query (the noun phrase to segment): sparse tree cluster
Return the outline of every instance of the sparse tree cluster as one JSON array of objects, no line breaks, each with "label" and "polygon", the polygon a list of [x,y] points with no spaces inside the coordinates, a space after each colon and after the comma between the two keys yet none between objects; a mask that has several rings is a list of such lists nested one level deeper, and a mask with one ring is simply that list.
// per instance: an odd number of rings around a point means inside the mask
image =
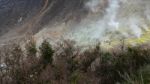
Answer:
[{"label": "sparse tree cluster", "polygon": [[[27,43],[25,47],[25,51],[21,49],[21,47],[17,44],[15,44],[7,46],[0,50],[0,84],[117,84],[115,83],[122,84],[149,84],[150,82],[150,70],[149,66],[150,62],[150,49],[148,48],[144,48],[140,46],[134,47],[124,47],[124,49],[123,50],[121,46],[117,51],[103,51],[100,46],[99,44],[92,48],[84,50],[84,51],[80,48],[74,46],[75,42],[71,41],[64,41],[63,43],[59,43],[57,47],[53,49],[49,42],[45,40],[38,49],[34,40],[32,40]],[[37,56],[37,53],[39,53],[39,56]]]}]

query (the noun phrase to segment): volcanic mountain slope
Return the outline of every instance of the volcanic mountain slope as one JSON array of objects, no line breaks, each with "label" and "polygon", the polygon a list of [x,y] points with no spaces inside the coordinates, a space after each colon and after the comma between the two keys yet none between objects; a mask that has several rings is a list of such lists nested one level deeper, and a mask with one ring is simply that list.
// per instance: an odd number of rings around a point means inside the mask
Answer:
[{"label": "volcanic mountain slope", "polygon": [[42,6],[43,1],[41,0],[36,0],[36,3],[35,0],[0,0],[0,32],[1,30],[0,35],[1,35],[7,32],[8,30],[13,29],[14,26],[20,25],[27,21],[27,19],[29,19],[33,17],[40,9]]},{"label": "volcanic mountain slope", "polygon": [[[72,39],[79,43],[80,44],[86,44],[88,45],[92,43],[95,44],[95,42],[100,41],[105,43],[109,41],[113,41],[113,44],[119,43],[115,40],[127,39],[128,43],[138,41],[137,44],[138,43],[142,41],[144,37],[144,41],[141,42],[145,42],[146,41],[150,38],[147,38],[147,37],[149,33],[144,34],[146,33],[144,32],[149,32],[150,21],[149,17],[150,13],[149,9],[150,7],[149,5],[150,1],[146,0],[131,0],[133,1],[127,0],[80,0],[72,1],[64,0],[61,2],[61,0],[57,0],[56,3],[54,3],[52,7],[50,7],[48,11],[44,17],[46,18],[42,20],[41,19],[42,24],[46,23],[47,22],[53,22],[54,26],[50,25],[45,26],[44,29],[34,36],[38,39],[39,38],[52,38],[57,39],[59,38]],[[58,6],[56,6],[60,3],[59,2],[65,5]],[[54,23],[56,22],[57,24]],[[146,40],[145,38],[146,35]]]},{"label": "volcanic mountain slope", "polygon": [[8,40],[22,35],[23,34],[28,32],[36,34],[40,29],[42,29],[44,25],[45,25],[62,21],[67,21],[71,19],[75,19],[79,21],[84,13],[84,15],[86,15],[86,11],[83,7],[85,6],[83,5],[86,0],[35,0],[0,0],[0,35],[2,40],[6,39]]},{"label": "volcanic mountain slope", "polygon": [[63,38],[68,39],[72,39],[80,43],[82,42],[83,44],[92,43],[96,41],[101,41],[114,40],[124,38],[139,38],[143,35],[145,31],[149,31],[149,21],[150,21],[149,17],[150,13],[149,9],[150,7],[149,5],[150,1],[146,0],[131,0],[133,1],[127,0],[35,0],[0,0],[0,37],[1,41],[7,39],[7,40],[14,39],[29,33],[34,35],[37,40],[43,38],[50,38],[59,39],[63,37]]}]

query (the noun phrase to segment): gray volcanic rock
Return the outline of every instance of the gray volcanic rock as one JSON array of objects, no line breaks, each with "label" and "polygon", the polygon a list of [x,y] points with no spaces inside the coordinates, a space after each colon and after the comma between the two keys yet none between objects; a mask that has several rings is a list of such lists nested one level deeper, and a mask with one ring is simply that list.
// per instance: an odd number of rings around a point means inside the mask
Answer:
[{"label": "gray volcanic rock", "polygon": [[14,26],[19,25],[20,25],[26,21],[34,16],[41,8],[43,4],[43,0],[35,0],[37,1],[33,0],[0,0],[0,35],[1,35],[14,27]]},{"label": "gray volcanic rock", "polygon": [[[34,26],[33,26],[29,26],[32,27],[32,31],[35,33],[39,31],[44,25],[49,24],[52,22],[66,21],[71,20],[80,21],[82,17],[85,17],[87,13],[87,11],[84,7],[84,2],[89,0],[0,0],[0,35],[4,34],[5,33],[11,29],[15,26],[22,25],[26,22],[28,22],[29,23],[28,24],[32,23],[32,25],[35,24],[37,29],[34,29]],[[47,3],[47,5],[44,10],[46,11],[42,16],[38,15],[39,11],[40,11],[45,7],[43,6],[46,5]],[[36,17],[36,14],[38,18],[33,20],[32,22],[29,22],[35,15]],[[29,31],[31,31],[30,29]],[[39,19],[41,20],[38,20]]]},{"label": "gray volcanic rock", "polygon": [[43,18],[43,20],[41,21],[44,25],[45,22],[54,21],[52,20],[59,21],[63,21],[61,20],[65,21],[72,20],[81,21],[79,20],[83,18],[81,17],[85,17],[88,11],[87,10],[85,7],[85,2],[89,1],[87,0],[49,0],[49,4],[50,6],[49,10],[48,10]]},{"label": "gray volcanic rock", "polygon": [[[85,7],[85,2],[89,1],[87,0],[0,0],[0,44],[3,43],[16,39],[25,35],[26,33],[35,34],[44,28],[43,26],[51,25],[52,24],[65,22],[66,23],[70,21],[77,22],[77,23],[81,21],[88,13],[88,9],[86,8]],[[51,28],[50,26],[49,28]]]}]

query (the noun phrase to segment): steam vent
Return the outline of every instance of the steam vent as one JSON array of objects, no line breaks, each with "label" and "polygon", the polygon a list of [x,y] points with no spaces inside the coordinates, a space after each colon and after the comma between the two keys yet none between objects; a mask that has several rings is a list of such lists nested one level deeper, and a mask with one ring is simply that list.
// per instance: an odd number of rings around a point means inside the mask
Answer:
[{"label": "steam vent", "polygon": [[150,0],[0,0],[0,84],[150,84]]},{"label": "steam vent", "polygon": [[26,37],[26,35],[30,35],[34,37],[35,41],[36,39],[39,44],[43,39],[48,39],[53,43],[63,39],[64,40],[73,40],[77,42],[77,45],[92,45],[98,42],[100,42],[104,45],[111,45],[109,46],[120,44],[120,40],[124,40],[127,45],[134,44],[134,45],[149,42],[150,37],[149,36],[149,25],[150,15],[149,17],[150,12],[149,10],[150,6],[149,5],[150,1],[146,0],[142,1],[142,0],[135,1],[137,0],[128,1],[130,0],[35,0],[0,0],[0,43],[3,43]]}]

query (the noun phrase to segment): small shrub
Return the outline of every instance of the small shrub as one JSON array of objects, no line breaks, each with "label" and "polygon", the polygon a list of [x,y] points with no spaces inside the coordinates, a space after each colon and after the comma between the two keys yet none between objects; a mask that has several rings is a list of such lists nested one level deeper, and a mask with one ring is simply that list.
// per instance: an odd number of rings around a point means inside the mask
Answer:
[{"label": "small shrub", "polygon": [[36,43],[34,40],[30,40],[26,45],[27,46],[25,46],[27,51],[27,55],[31,56],[29,55],[34,56],[35,56],[37,52]]},{"label": "small shrub", "polygon": [[75,71],[71,74],[70,81],[71,79],[71,84],[78,84],[78,81],[80,77],[80,75],[79,71]]},{"label": "small shrub", "polygon": [[41,45],[39,49],[40,49],[41,53],[42,60],[45,65],[49,63],[52,64],[53,58],[52,58],[54,51],[49,43],[48,41],[47,43],[46,39]]},{"label": "small shrub", "polygon": [[150,84],[150,66],[148,65],[149,66],[145,66],[138,70],[137,71],[136,73],[127,74],[127,73],[121,77],[125,78],[124,79],[125,81],[121,84]]}]

